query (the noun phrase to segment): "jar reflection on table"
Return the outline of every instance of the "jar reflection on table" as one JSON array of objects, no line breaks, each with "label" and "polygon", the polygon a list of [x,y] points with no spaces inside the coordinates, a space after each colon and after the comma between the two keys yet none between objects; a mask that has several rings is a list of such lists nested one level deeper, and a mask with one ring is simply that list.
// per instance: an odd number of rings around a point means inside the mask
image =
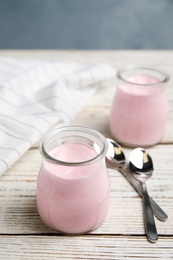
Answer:
[{"label": "jar reflection on table", "polygon": [[134,65],[130,65],[117,71],[118,86],[113,101],[110,116],[110,129],[113,136],[119,142],[129,146],[151,146],[161,141],[165,133],[168,119],[168,102],[165,90],[165,85],[168,81],[169,77],[166,72],[153,68],[145,67],[141,67]]},{"label": "jar reflection on table", "polygon": [[71,234],[78,234],[87,232],[96,228],[105,220],[109,208],[110,190],[109,178],[105,162],[105,157],[107,150],[107,143],[105,138],[98,132],[87,128],[71,126],[72,127],[65,127],[54,130],[45,137],[40,147],[43,158],[42,165],[38,176],[37,185],[37,204],[39,213],[43,221],[49,226],[61,232]]}]

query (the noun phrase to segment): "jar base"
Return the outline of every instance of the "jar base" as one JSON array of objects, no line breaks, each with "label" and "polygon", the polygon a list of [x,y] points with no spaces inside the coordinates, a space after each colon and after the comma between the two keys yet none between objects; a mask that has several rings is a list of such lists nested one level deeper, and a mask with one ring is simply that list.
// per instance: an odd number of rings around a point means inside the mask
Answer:
[{"label": "jar base", "polygon": [[91,233],[92,232],[100,227],[105,221],[106,220],[104,220],[95,227],[94,227],[91,229],[87,231],[78,232],[74,233],[70,232],[61,231],[53,227],[49,224],[46,223],[42,220],[45,225],[46,225],[50,228],[55,232],[59,234],[59,235],[74,236],[80,236]]},{"label": "jar base", "polygon": [[148,144],[136,143],[129,143],[118,138],[114,137],[111,138],[113,139],[119,143],[120,144],[126,147],[133,148],[139,147],[148,148],[156,145],[161,142],[162,139],[159,140],[159,141],[152,143]]}]

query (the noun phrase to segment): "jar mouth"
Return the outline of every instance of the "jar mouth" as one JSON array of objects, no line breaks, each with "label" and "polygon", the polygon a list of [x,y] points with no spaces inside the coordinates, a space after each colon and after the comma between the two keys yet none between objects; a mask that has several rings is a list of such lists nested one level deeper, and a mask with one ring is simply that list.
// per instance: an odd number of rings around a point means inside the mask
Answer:
[{"label": "jar mouth", "polygon": [[[93,162],[95,162],[105,157],[108,147],[105,137],[102,134],[95,130],[86,127],[80,126],[67,126],[63,127],[60,127],[50,131],[44,136],[40,143],[39,149],[44,158],[51,163],[67,166],[80,166],[89,164]],[[95,153],[92,157],[86,160],[73,161],[67,160],[69,161],[65,160],[58,159],[51,155],[50,152],[55,148],[63,146],[65,144],[70,144],[76,143],[81,144],[88,146],[93,149]]]},{"label": "jar mouth", "polygon": [[[161,84],[163,84],[169,81],[170,77],[168,73],[161,69],[152,67],[142,66],[134,64],[130,64],[125,67],[118,70],[117,73],[117,78],[120,80],[124,81],[124,82],[132,85],[148,86],[157,86]],[[154,77],[157,79],[157,82],[145,83],[139,83],[128,80],[129,77],[132,76],[136,76],[138,75],[142,75]]]}]

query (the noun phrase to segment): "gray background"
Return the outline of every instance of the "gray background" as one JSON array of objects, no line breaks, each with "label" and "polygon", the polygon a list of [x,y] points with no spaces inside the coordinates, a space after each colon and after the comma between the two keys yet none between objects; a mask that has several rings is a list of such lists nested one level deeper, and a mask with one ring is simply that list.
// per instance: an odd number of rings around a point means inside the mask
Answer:
[{"label": "gray background", "polygon": [[0,0],[0,48],[3,49],[173,49],[173,0]]}]

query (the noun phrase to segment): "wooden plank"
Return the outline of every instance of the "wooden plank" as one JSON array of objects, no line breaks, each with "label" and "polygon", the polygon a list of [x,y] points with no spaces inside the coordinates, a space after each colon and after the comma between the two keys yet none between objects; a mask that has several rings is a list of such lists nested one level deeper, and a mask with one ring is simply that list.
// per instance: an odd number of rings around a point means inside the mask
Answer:
[{"label": "wooden plank", "polygon": [[[0,188],[1,201],[0,228],[1,234],[21,234],[46,233],[54,232],[43,224],[38,215],[36,205],[36,180],[41,162],[41,157],[37,149],[32,149],[5,174],[1,177]],[[142,207],[142,202],[137,194],[121,174],[115,170],[109,170],[111,185],[111,204],[109,214],[104,224],[98,229],[93,232],[96,234],[145,234],[143,222]],[[153,197],[165,210],[169,216],[169,219],[164,223],[156,220],[159,234],[166,235],[173,235],[173,207],[172,203],[173,195],[173,187],[172,189],[173,177],[172,173],[173,165],[172,155],[173,146],[160,145],[148,149],[155,163],[155,171],[152,179],[148,181],[148,189]],[[131,150],[132,149],[124,148],[127,157]]]},{"label": "wooden plank", "polygon": [[62,259],[76,259],[87,260],[91,259],[94,260],[101,259],[105,260],[128,259],[164,259],[166,260],[173,259],[173,240],[171,240],[167,237],[160,238],[159,242],[155,244],[148,243],[148,242],[145,238],[138,236],[104,236],[100,237],[92,235],[71,237],[69,236],[61,236],[54,235],[50,236],[0,236],[1,241],[0,245],[1,259],[25,260],[32,259],[50,259],[52,260],[57,259],[61,260]]},{"label": "wooden plank", "polygon": [[[51,229],[41,221],[37,211],[35,198],[12,198],[8,197],[8,198],[1,200],[0,228],[0,234],[44,234],[55,233],[55,231]],[[145,235],[145,231],[144,227],[143,218],[142,203],[141,199],[133,197],[134,198],[118,198],[111,196],[111,203],[108,216],[103,224],[97,229],[91,233],[98,234],[106,234],[139,235]],[[173,222],[172,218],[173,212],[171,207],[172,199],[166,199],[166,204],[163,199],[157,199],[157,202],[165,209],[166,209],[169,216],[168,220],[164,222],[155,219],[159,236],[160,235],[173,235]]]}]

